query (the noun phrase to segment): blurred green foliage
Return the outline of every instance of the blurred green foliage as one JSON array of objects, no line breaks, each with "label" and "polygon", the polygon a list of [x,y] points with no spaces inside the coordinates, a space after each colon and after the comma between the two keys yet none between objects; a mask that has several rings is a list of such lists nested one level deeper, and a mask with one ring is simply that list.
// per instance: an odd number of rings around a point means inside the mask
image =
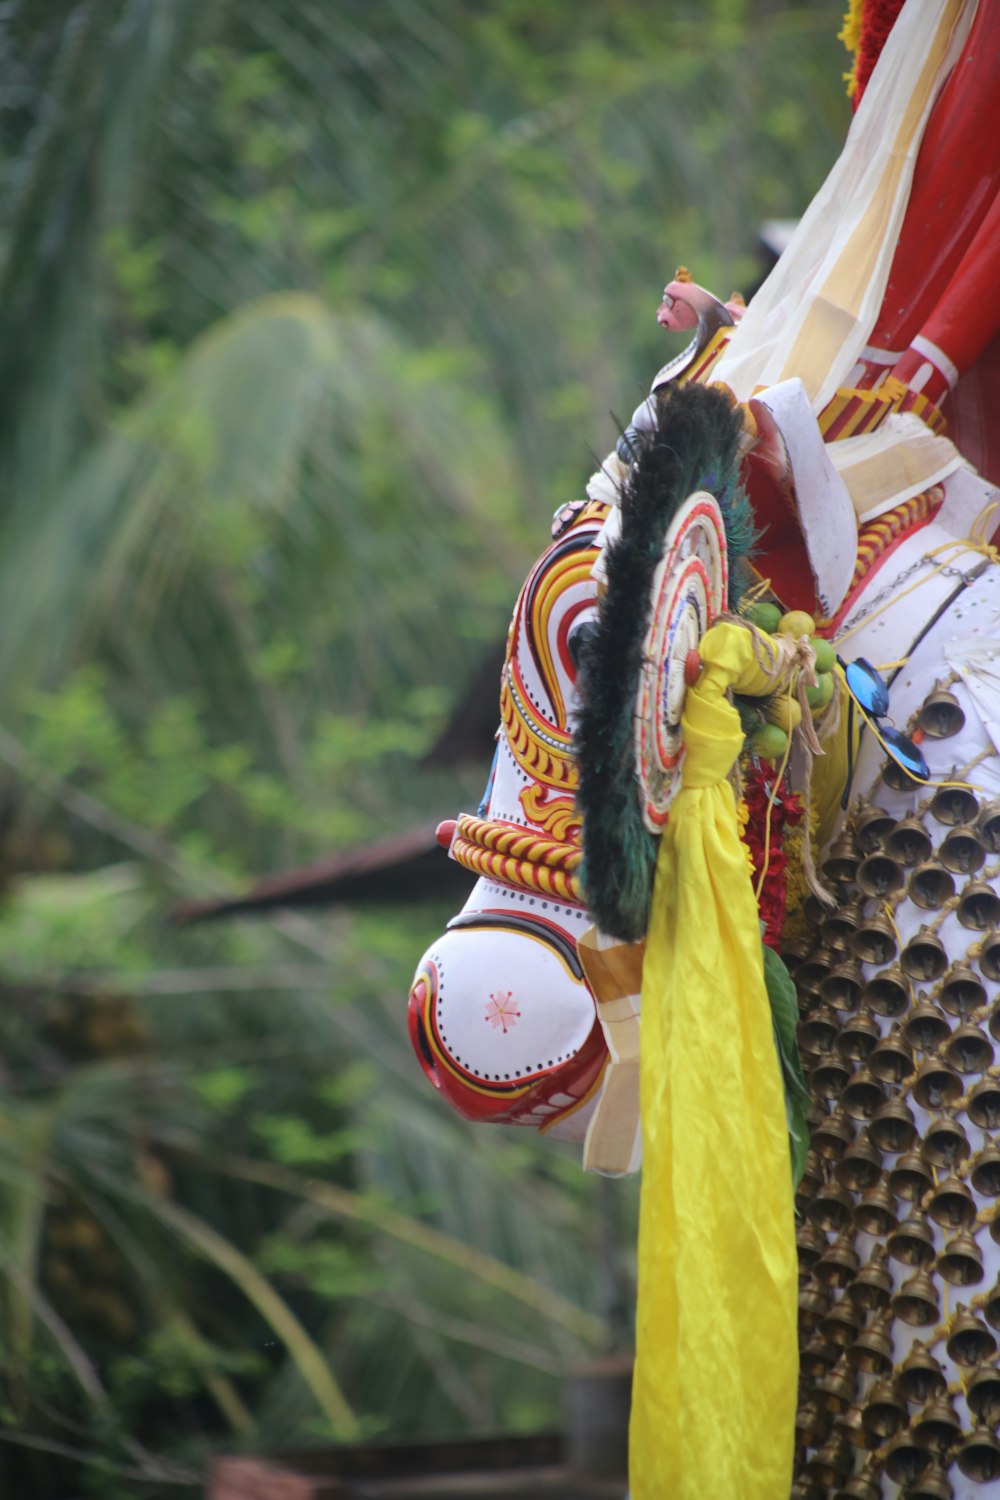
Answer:
[{"label": "blurred green foliage", "polygon": [[132,1496],[199,1487],[207,1453],[373,1435],[535,1427],[558,1420],[560,1369],[627,1336],[635,1185],[594,1183],[551,1142],[469,1127],[440,1108],[407,1049],[401,1013],[413,963],[448,911],[301,914],[180,930],[164,920],[178,899],[231,892],[258,874],[315,858],[476,801],[484,767],[436,774],[417,764],[505,620],[554,507],[573,496],[666,355],[652,313],[678,259],[718,292],[754,287],[758,222],[800,213],[834,157],[846,124],[835,6],[758,0],[602,3],[409,0],[362,8],[330,0],[10,0],[0,11],[0,674],[0,1225],[0,1489],[13,1494]]}]

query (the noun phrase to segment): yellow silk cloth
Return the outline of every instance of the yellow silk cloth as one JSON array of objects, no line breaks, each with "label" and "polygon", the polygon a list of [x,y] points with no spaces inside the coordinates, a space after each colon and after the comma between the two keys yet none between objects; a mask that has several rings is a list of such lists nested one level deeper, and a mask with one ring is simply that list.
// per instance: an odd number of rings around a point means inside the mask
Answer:
[{"label": "yellow silk cloth", "polygon": [[630,1436],[631,1500],[783,1500],[791,1485],[797,1373],[797,1274],[791,1170],[783,1090],[764,980],[759,921],[745,854],[738,836],[734,795],[726,778],[743,744],[737,711],[723,697],[727,687],[766,692],[767,678],[754,661],[751,635],[740,627],[720,623],[707,632],[699,648],[706,668],[686,699],[683,776],[660,847],[642,983],[641,1102],[644,1159],[640,1218],[637,1353]]}]

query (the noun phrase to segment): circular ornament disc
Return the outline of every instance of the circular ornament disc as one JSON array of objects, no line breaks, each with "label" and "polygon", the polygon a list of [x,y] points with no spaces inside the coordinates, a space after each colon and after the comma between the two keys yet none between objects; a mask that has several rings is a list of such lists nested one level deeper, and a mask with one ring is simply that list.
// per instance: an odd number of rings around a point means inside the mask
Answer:
[{"label": "circular ornament disc", "polygon": [[703,635],[726,605],[728,590],[727,550],[723,518],[715,498],[706,491],[698,491],[682,504],[666,533],[663,556],[655,574],[651,594],[651,618],[645,639],[636,705],[634,748],[643,820],[650,831],[659,835],[668,820],[669,807],[680,784],[680,769],[684,751],[681,722],[686,694],[685,667],[689,652],[696,650]]}]

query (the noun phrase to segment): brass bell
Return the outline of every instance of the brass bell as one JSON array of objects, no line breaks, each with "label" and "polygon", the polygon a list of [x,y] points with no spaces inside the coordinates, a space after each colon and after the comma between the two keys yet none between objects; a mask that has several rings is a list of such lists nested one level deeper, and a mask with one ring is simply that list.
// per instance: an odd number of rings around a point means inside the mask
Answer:
[{"label": "brass bell", "polygon": [[851,1195],[838,1185],[829,1183],[820,1186],[809,1206],[808,1213],[810,1220],[821,1230],[827,1233],[839,1233],[850,1220],[853,1203]]},{"label": "brass bell", "polygon": [[832,1413],[841,1413],[847,1411],[854,1400],[857,1384],[857,1376],[855,1371],[849,1364],[846,1357],[842,1355],[837,1364],[818,1384],[816,1395],[817,1403],[826,1411]]},{"label": "brass bell", "polygon": [[930,1403],[913,1420],[910,1431],[919,1443],[939,1455],[944,1454],[961,1434],[962,1427],[950,1401],[945,1397],[939,1397]]},{"label": "brass bell", "polygon": [[939,999],[942,1006],[947,1013],[964,1018],[986,1002],[986,989],[970,967],[964,961],[953,964],[945,976],[940,987]]},{"label": "brass bell", "polygon": [[824,1337],[843,1349],[847,1349],[855,1341],[862,1322],[861,1314],[851,1302],[843,1298],[833,1304],[820,1323],[820,1330]]},{"label": "brass bell", "polygon": [[978,1285],[984,1278],[984,1266],[982,1254],[972,1234],[963,1229],[946,1247],[938,1259],[937,1268],[941,1276],[951,1284],[961,1286]]},{"label": "brass bell", "polygon": [[908,942],[900,955],[900,965],[907,975],[918,982],[931,983],[942,977],[948,968],[948,955],[940,939],[927,926],[923,926]]},{"label": "brass bell", "polygon": [[916,1137],[916,1128],[912,1111],[901,1099],[891,1099],[874,1114],[868,1128],[869,1136],[877,1147],[887,1154],[895,1155],[910,1150]]},{"label": "brass bell", "polygon": [[930,859],[916,866],[911,873],[907,887],[910,899],[921,908],[931,910],[940,910],[955,893],[955,877],[935,859]]},{"label": "brass bell", "polygon": [[955,1106],[963,1091],[959,1075],[943,1060],[937,1057],[930,1057],[919,1069],[912,1091],[913,1097],[920,1106],[929,1111],[937,1111]]},{"label": "brass bell", "polygon": [[873,1446],[863,1425],[862,1407],[855,1405],[842,1415],[836,1418],[834,1424],[834,1431],[843,1440],[854,1447],[863,1449]]},{"label": "brass bell", "polygon": [[877,1317],[870,1326],[860,1331],[848,1352],[847,1358],[853,1368],[863,1373],[884,1377],[891,1374],[893,1366],[893,1354],[892,1341],[889,1335],[892,1319],[890,1312],[885,1312]]},{"label": "brass bell", "polygon": [[888,1183],[890,1190],[898,1196],[908,1201],[919,1202],[927,1191],[933,1186],[933,1176],[930,1169],[919,1154],[915,1152],[908,1152],[899,1157],[889,1176]]},{"label": "brass bell", "polygon": [[938,851],[938,858],[943,866],[954,873],[969,875],[978,872],[984,864],[987,850],[974,829],[964,826],[958,826],[950,831],[940,845]]},{"label": "brass bell", "polygon": [[939,1306],[936,1288],[926,1270],[921,1269],[906,1281],[891,1301],[892,1312],[902,1321],[913,1326],[927,1326],[935,1324],[939,1318]]},{"label": "brass bell", "polygon": [[846,1019],[834,1044],[836,1052],[842,1059],[860,1062],[864,1062],[881,1038],[880,1028],[870,1015],[863,1013],[851,1016]]},{"label": "brass bell", "polygon": [[814,1268],[813,1274],[819,1283],[829,1288],[844,1289],[858,1271],[859,1259],[853,1245],[853,1236],[850,1229],[845,1229],[832,1245],[828,1246]]},{"label": "brass bell", "polygon": [[1000,1214],[995,1206],[993,1215],[989,1222],[989,1233],[991,1238],[996,1244],[1000,1245]]},{"label": "brass bell", "polygon": [[861,803],[853,815],[853,825],[857,844],[863,853],[871,853],[882,844],[895,825],[895,818],[882,807],[868,803]]},{"label": "brass bell", "polygon": [[907,1420],[906,1406],[892,1381],[883,1380],[875,1383],[869,1392],[864,1410],[863,1419],[866,1429],[873,1438],[884,1441],[895,1435]]},{"label": "brass bell", "polygon": [[857,884],[865,895],[872,898],[889,899],[904,888],[905,878],[903,867],[900,862],[881,850],[875,850],[862,861],[857,871]]},{"label": "brass bell", "polygon": [[811,1480],[804,1476],[794,1481],[790,1492],[789,1500],[823,1500],[821,1492]]},{"label": "brass bell", "polygon": [[1000,1041],[1000,1003],[996,1003],[991,1009],[989,1013],[988,1022],[989,1031],[994,1040]]},{"label": "brass bell", "polygon": [[960,923],[968,929],[984,932],[997,924],[1000,919],[1000,898],[987,881],[972,881],[964,888],[958,902],[957,915]]},{"label": "brass bell", "polygon": [[1000,1420],[1000,1372],[994,1365],[978,1368],[969,1378],[966,1389],[966,1398],[969,1408],[977,1422],[987,1427],[995,1427]]},{"label": "brass bell", "polygon": [[840,1028],[836,1017],[828,1006],[820,1005],[799,1022],[797,1030],[798,1043],[801,1055],[821,1056],[829,1052],[838,1036]]},{"label": "brass bell", "polygon": [[889,1477],[898,1485],[907,1486],[917,1482],[931,1464],[931,1454],[927,1449],[918,1444],[911,1434],[905,1431],[895,1437],[890,1444],[886,1454],[884,1468]]},{"label": "brass bell", "polygon": [[912,814],[899,822],[885,840],[883,845],[885,852],[905,866],[912,866],[928,859],[932,849],[932,840],[919,818]]},{"label": "brass bell", "polygon": [[837,1346],[831,1344],[816,1331],[800,1349],[800,1365],[804,1374],[815,1380],[821,1378],[837,1361],[841,1356],[841,1352]]},{"label": "brass bell", "polygon": [[922,1155],[932,1166],[952,1170],[970,1155],[971,1149],[966,1133],[960,1123],[946,1113],[930,1123],[925,1133],[922,1148]]},{"label": "brass bell", "polygon": [[914,1342],[909,1353],[900,1370],[896,1382],[901,1396],[908,1402],[915,1404],[924,1404],[946,1392],[947,1381],[939,1362],[929,1351],[926,1345],[919,1340]]},{"label": "brass bell", "polygon": [[857,960],[850,959],[837,964],[820,984],[819,991],[822,1000],[836,1010],[850,1012],[856,1010],[859,1004],[863,980]]},{"label": "brass bell", "polygon": [[877,1312],[888,1306],[893,1289],[892,1277],[886,1267],[886,1248],[880,1245],[874,1248],[871,1258],[858,1272],[847,1288],[847,1294],[855,1305],[865,1312]]},{"label": "brass bell", "polygon": [[818,1328],[821,1321],[829,1309],[831,1299],[828,1293],[815,1284],[809,1284],[800,1291],[798,1302],[798,1319],[800,1328],[807,1333]]},{"label": "brass bell", "polygon": [[804,901],[802,910],[806,921],[814,928],[818,928],[828,911],[830,906],[820,901],[814,893],[810,893]]},{"label": "brass bell", "polygon": [[944,1050],[944,1054],[948,1061],[962,1074],[983,1073],[994,1061],[994,1047],[978,1026],[966,1021],[952,1035]]},{"label": "brass bell", "polygon": [[813,1225],[806,1223],[800,1223],[796,1232],[796,1240],[799,1263],[801,1267],[806,1268],[812,1267],[828,1249],[826,1238]]},{"label": "brass bell", "polygon": [[931,814],[938,822],[947,826],[954,826],[971,823],[977,819],[979,812],[979,804],[974,794],[965,788],[954,786],[939,788],[932,799],[930,807]]},{"label": "brass bell", "polygon": [[834,1176],[841,1185],[853,1192],[860,1193],[872,1188],[882,1177],[882,1161],[880,1152],[866,1136],[850,1145],[834,1167]]},{"label": "brass bell", "polygon": [[800,992],[810,993],[814,992],[818,994],[820,985],[836,962],[840,961],[837,954],[826,946],[817,946],[799,966],[796,972],[795,981]]},{"label": "brass bell", "polygon": [[897,1022],[868,1058],[868,1071],[880,1081],[892,1085],[899,1085],[914,1072],[914,1061],[912,1049]]},{"label": "brass bell", "polygon": [[871,916],[861,918],[851,939],[851,948],[855,956],[860,962],[875,965],[887,964],[895,957],[898,950],[898,943],[893,925],[883,913],[877,912]]},{"label": "brass bell", "polygon": [[[875,1014],[889,1018],[897,1018],[905,1012],[910,1002],[909,984],[898,964],[893,964],[870,979],[862,991],[862,1003]],[[1000,950],[998,950],[998,961],[1000,961]]]},{"label": "brass bell", "polygon": [[865,1193],[854,1208],[851,1218],[852,1223],[860,1232],[871,1235],[881,1235],[889,1233],[897,1224],[896,1206],[894,1196],[884,1182],[881,1182]]},{"label": "brass bell", "polygon": [[843,1087],[840,1096],[841,1106],[845,1113],[858,1120],[869,1120],[884,1101],[884,1094],[882,1086],[866,1067],[861,1067]]},{"label": "brass bell", "polygon": [[834,1500],[880,1500],[881,1494],[881,1488],[876,1478],[862,1474],[851,1477],[835,1494]]},{"label": "brass bell", "polygon": [[830,1489],[842,1482],[847,1476],[851,1467],[850,1451],[837,1439],[826,1442],[808,1461],[805,1467],[807,1476],[823,1487]]},{"label": "brass bell", "polygon": [[990,1482],[1000,1476],[1000,1445],[993,1433],[986,1429],[977,1429],[965,1439],[957,1453],[956,1460],[959,1469],[965,1477],[981,1484]]},{"label": "brass bell", "polygon": [[1000,799],[995,799],[987,803],[980,813],[976,825],[982,840],[989,853],[994,854],[1000,854]]},{"label": "brass bell", "polygon": [[995,982],[1000,980],[1000,933],[990,932],[982,941],[979,947],[979,951],[977,960],[981,971],[986,978]]},{"label": "brass bell", "polygon": [[830,1053],[809,1062],[808,1068],[811,1091],[815,1096],[825,1099],[836,1099],[852,1076],[850,1066],[835,1053]]},{"label": "brass bell", "polygon": [[977,1207],[975,1200],[963,1181],[953,1173],[936,1187],[927,1210],[929,1217],[936,1223],[947,1229],[965,1229],[975,1222]]},{"label": "brass bell", "polygon": [[920,1268],[930,1265],[935,1260],[935,1244],[933,1234],[920,1214],[915,1211],[892,1231],[887,1242],[887,1251],[891,1258],[906,1266]]},{"label": "brass bell", "polygon": [[986,1197],[1000,1197],[1000,1149],[991,1142],[987,1142],[973,1160],[970,1173],[970,1179],[976,1192]]},{"label": "brass bell", "polygon": [[914,791],[920,787],[921,782],[906,771],[904,767],[891,757],[887,757],[881,768],[881,778],[884,784],[893,791],[902,792]]},{"label": "brass bell", "polygon": [[995,1130],[1000,1128],[1000,1083],[994,1078],[987,1075],[969,1091],[966,1112],[971,1121],[983,1130]]},{"label": "brass bell", "polygon": [[807,1152],[806,1160],[799,1186],[799,1190],[807,1197],[811,1197],[823,1179],[823,1170],[822,1163],[816,1152],[811,1149]]},{"label": "brass bell", "polygon": [[926,698],[918,713],[917,722],[924,734],[933,739],[944,739],[952,737],[961,731],[965,723],[965,715],[956,697],[950,690],[938,684]]},{"label": "brass bell", "polygon": [[830,912],[823,921],[820,930],[821,941],[829,947],[841,953],[849,949],[860,919],[859,903],[855,902],[840,907]]},{"label": "brass bell", "polygon": [[848,835],[843,835],[835,840],[821,864],[821,873],[826,880],[835,883],[849,883],[854,880],[860,861],[860,853],[854,840]]},{"label": "brass bell", "polygon": [[829,1413],[821,1409],[815,1401],[800,1406],[796,1414],[795,1428],[797,1444],[803,1448],[811,1448],[823,1443],[829,1435],[831,1424],[831,1417]]},{"label": "brass bell", "polygon": [[823,1122],[813,1129],[810,1136],[812,1147],[823,1159],[836,1160],[841,1156],[844,1150],[854,1139],[855,1130],[853,1125],[839,1109],[824,1118]]},{"label": "brass bell", "polygon": [[956,1318],[946,1344],[947,1355],[958,1364],[969,1367],[983,1363],[995,1355],[998,1347],[995,1335],[968,1309],[963,1309]]},{"label": "brass bell", "polygon": [[911,1046],[923,1052],[933,1052],[951,1036],[951,1026],[936,1006],[923,997],[913,1008],[903,1027],[903,1036]]},{"label": "brass bell", "polygon": [[905,1491],[905,1500],[953,1500],[954,1492],[950,1482],[936,1461]]},{"label": "brass bell", "polygon": [[808,934],[804,932],[797,934],[782,934],[781,956],[790,974],[794,977],[798,966],[802,963],[812,950],[814,944],[812,937]]},{"label": "brass bell", "polygon": [[983,1307],[983,1313],[988,1323],[992,1328],[1000,1330],[1000,1278],[988,1294]]}]

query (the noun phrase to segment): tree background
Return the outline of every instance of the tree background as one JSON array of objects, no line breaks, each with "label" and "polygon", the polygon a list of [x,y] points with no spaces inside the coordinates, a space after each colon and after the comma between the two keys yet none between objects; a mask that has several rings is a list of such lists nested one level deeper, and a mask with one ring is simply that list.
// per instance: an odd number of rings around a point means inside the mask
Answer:
[{"label": "tree background", "polygon": [[413,964],[448,910],[292,914],[180,931],[165,920],[170,907],[475,804],[486,767],[436,775],[418,764],[487,649],[501,639],[517,588],[559,504],[573,497],[669,352],[652,314],[678,260],[722,296],[759,280],[758,225],[801,213],[838,151],[848,120],[837,9],[826,3],[388,0],[7,0],[0,8],[0,841],[0,1489],[37,1498],[196,1492],[210,1452],[468,1430],[531,1430],[559,1420],[559,1375],[568,1362],[626,1340],[636,1188],[584,1179],[573,1154],[525,1134],[470,1128],[441,1107],[408,1052],[402,1015]]}]

